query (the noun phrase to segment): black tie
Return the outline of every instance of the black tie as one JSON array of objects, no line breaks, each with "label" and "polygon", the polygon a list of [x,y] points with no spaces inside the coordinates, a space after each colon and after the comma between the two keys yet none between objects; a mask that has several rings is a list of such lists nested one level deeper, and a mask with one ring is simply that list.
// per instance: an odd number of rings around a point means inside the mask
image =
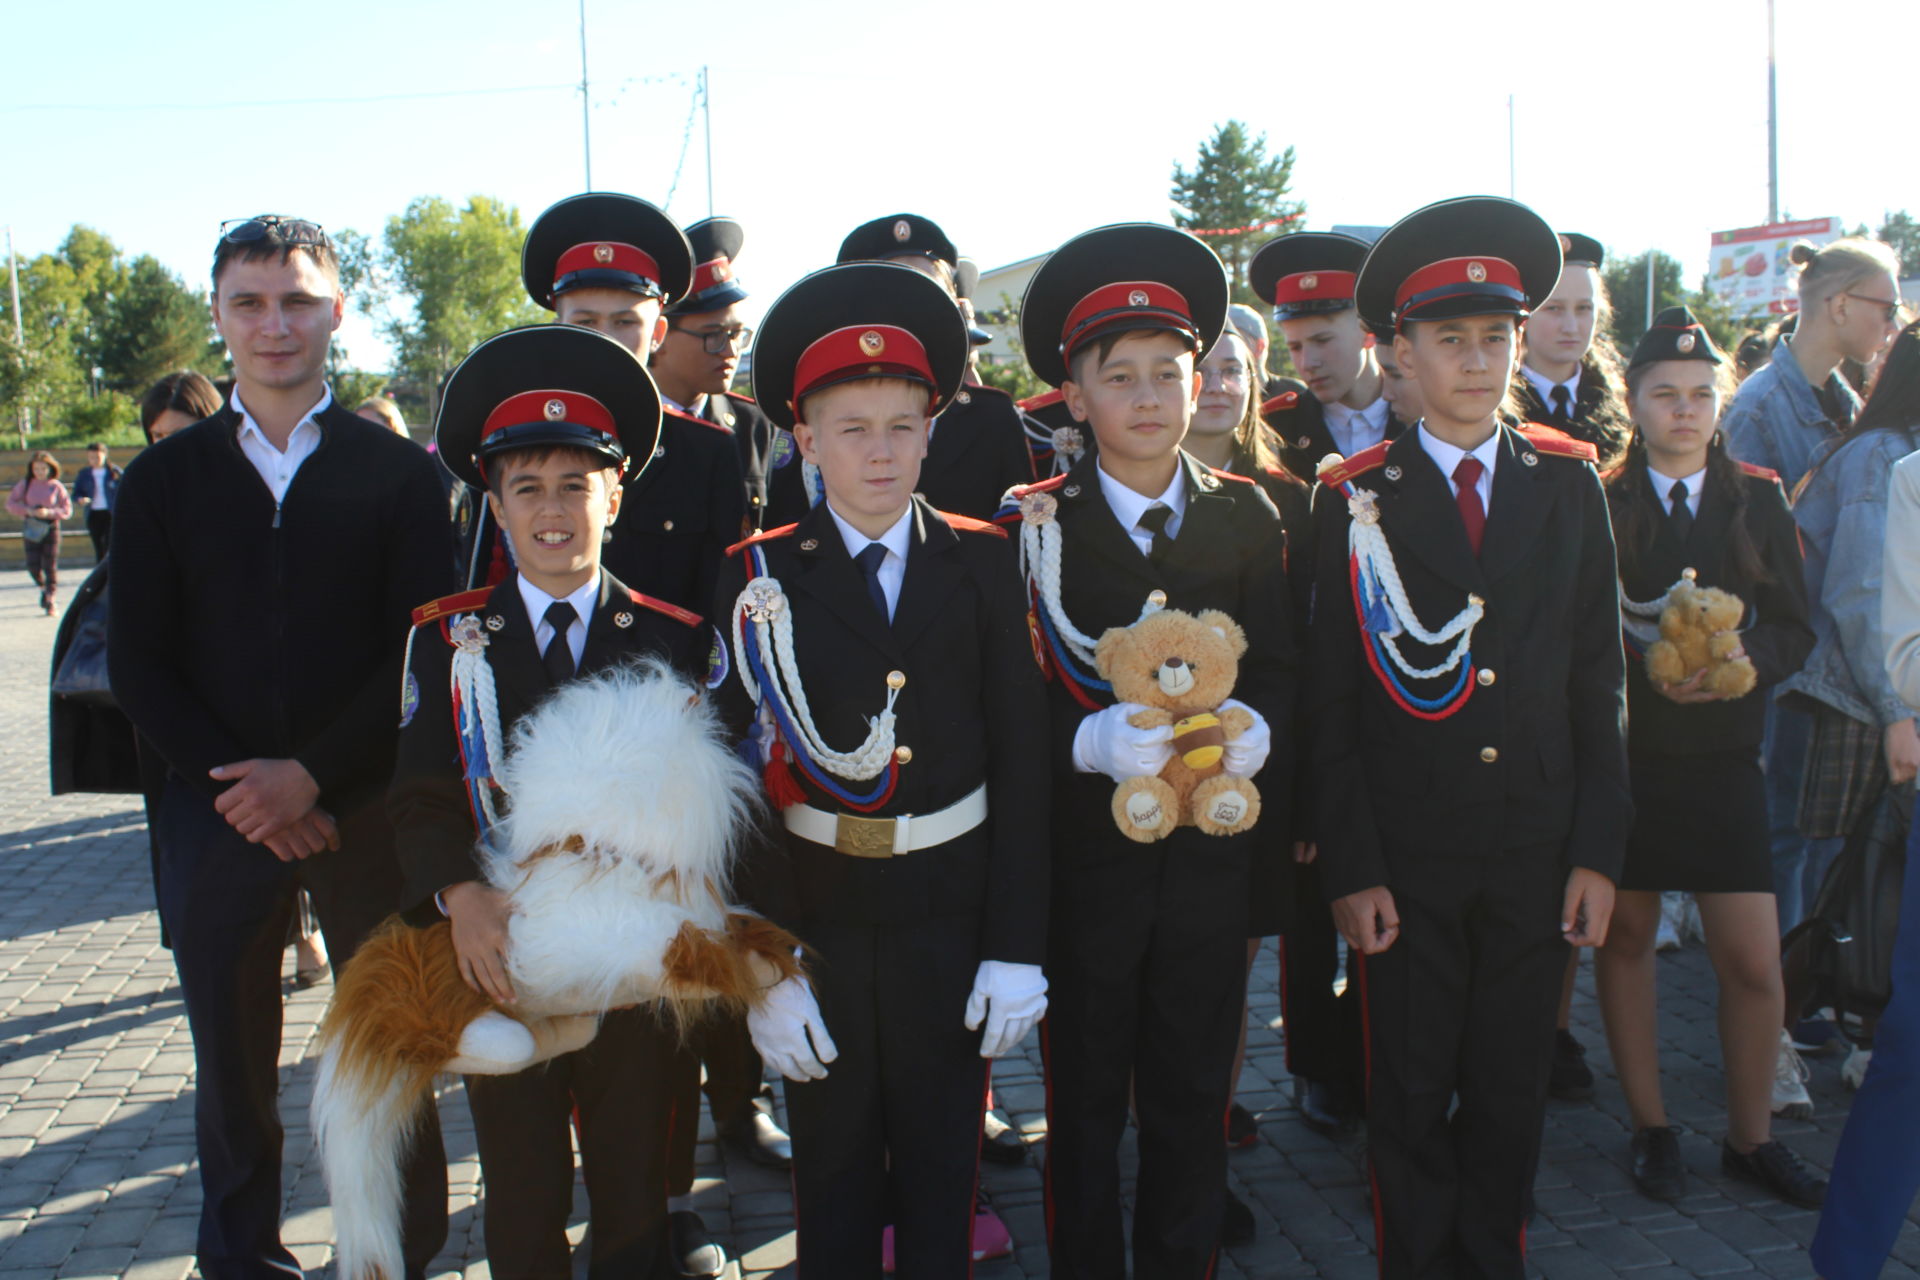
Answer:
[{"label": "black tie", "polygon": [[869,596],[882,619],[890,623],[891,619],[885,592],[879,579],[879,570],[887,554],[887,548],[879,542],[872,542],[854,557],[864,577]]},{"label": "black tie", "polygon": [[1173,545],[1173,538],[1166,533],[1166,526],[1173,513],[1171,507],[1157,503],[1144,511],[1138,519],[1138,527],[1147,529],[1152,536],[1148,556],[1151,563],[1158,564],[1162,562]]},{"label": "black tie", "polygon": [[544,622],[552,628],[553,634],[542,656],[545,670],[551,683],[557,686],[572,678],[576,669],[568,639],[568,631],[578,616],[572,605],[565,601],[555,601],[544,613]]},{"label": "black tie", "polygon": [[1570,393],[1565,385],[1556,385],[1551,389],[1552,415],[1555,425],[1563,427],[1571,425],[1572,418]]},{"label": "black tie", "polygon": [[1669,492],[1669,499],[1671,504],[1670,517],[1673,528],[1681,544],[1685,545],[1695,520],[1688,503],[1689,489],[1684,481],[1675,481]]}]

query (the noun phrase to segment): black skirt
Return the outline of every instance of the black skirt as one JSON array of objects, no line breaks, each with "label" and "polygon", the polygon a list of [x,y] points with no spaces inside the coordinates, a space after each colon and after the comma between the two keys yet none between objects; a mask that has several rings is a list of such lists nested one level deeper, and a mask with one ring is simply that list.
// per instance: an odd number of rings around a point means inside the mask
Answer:
[{"label": "black skirt", "polygon": [[1757,748],[1744,748],[1700,755],[1631,754],[1629,761],[1635,816],[1618,887],[1627,891],[1773,892],[1765,786]]}]

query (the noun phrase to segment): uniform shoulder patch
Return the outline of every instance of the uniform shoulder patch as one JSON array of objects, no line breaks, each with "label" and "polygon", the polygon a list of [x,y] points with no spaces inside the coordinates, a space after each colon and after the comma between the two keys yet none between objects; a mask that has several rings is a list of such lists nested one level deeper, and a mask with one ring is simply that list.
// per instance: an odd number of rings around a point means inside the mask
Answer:
[{"label": "uniform shoulder patch", "polygon": [[1381,466],[1384,462],[1391,442],[1383,441],[1349,457],[1335,461],[1334,454],[1323,460],[1317,471],[1317,478],[1320,483],[1330,486],[1339,485]]},{"label": "uniform shoulder patch", "polygon": [[749,406],[753,406],[757,407],[757,403],[752,397],[745,394],[729,390],[723,393],[730,399]]},{"label": "uniform shoulder patch", "polygon": [[1049,492],[1062,486],[1067,481],[1067,475],[1063,473],[1028,485],[1015,486],[1010,492],[1016,499],[1034,493]]},{"label": "uniform shoulder patch", "polygon": [[1262,402],[1259,410],[1263,416],[1289,411],[1298,406],[1301,394],[1296,390],[1290,389]]},{"label": "uniform shoulder patch", "polygon": [[1064,393],[1057,388],[1016,401],[1017,406],[1024,411],[1033,412],[1060,403],[1064,400]]},{"label": "uniform shoulder patch", "polygon": [[705,620],[701,615],[673,604],[647,595],[629,588],[628,593],[634,604],[674,619],[688,626],[698,626]]},{"label": "uniform shoulder patch", "polygon": [[763,531],[747,538],[729,547],[726,553],[730,558],[750,546],[792,535],[797,527],[797,522]]},{"label": "uniform shoulder patch", "polygon": [[1218,479],[1236,482],[1250,486],[1255,484],[1254,480],[1250,477],[1217,468],[1207,468],[1212,476]]},{"label": "uniform shoulder patch", "polygon": [[726,426],[662,404],[663,419],[677,419],[730,437],[733,432]]},{"label": "uniform shoulder patch", "polygon": [[1002,539],[1009,537],[1006,529],[1000,525],[955,513],[941,511],[937,512],[948,525],[956,531],[986,533]]},{"label": "uniform shoulder patch", "polygon": [[492,592],[493,587],[481,587],[435,599],[414,609],[411,616],[413,625],[420,626],[453,614],[475,610],[486,603]]},{"label": "uniform shoulder patch", "polygon": [[1735,460],[1736,464],[1744,475],[1773,482],[1779,484],[1781,480],[1778,472],[1774,470],[1754,464]]},{"label": "uniform shoulder patch", "polygon": [[1595,445],[1579,440],[1556,428],[1544,424],[1524,423],[1517,430],[1540,452],[1551,455],[1569,457],[1596,464],[1599,456]]}]

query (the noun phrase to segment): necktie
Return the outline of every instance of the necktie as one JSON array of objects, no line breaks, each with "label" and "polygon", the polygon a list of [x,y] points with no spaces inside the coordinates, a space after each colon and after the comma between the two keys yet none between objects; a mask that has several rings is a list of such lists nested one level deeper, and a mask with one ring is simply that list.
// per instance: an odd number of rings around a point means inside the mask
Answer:
[{"label": "necktie", "polygon": [[1486,517],[1485,510],[1477,485],[1484,471],[1483,463],[1469,455],[1462,458],[1453,471],[1452,478],[1456,488],[1456,503],[1464,525],[1470,545],[1476,557],[1481,553]]},{"label": "necktie", "polygon": [[1552,415],[1554,425],[1564,427],[1571,425],[1572,418],[1571,395],[1565,385],[1556,385],[1551,389]]},{"label": "necktie", "polygon": [[567,632],[578,616],[572,605],[565,601],[556,601],[548,607],[544,615],[544,622],[552,628],[553,634],[542,656],[545,670],[551,683],[557,686],[572,678],[576,669]]},{"label": "necktie", "polygon": [[1684,481],[1675,481],[1669,492],[1671,524],[1683,547],[1687,540],[1694,522],[1694,518],[1688,503],[1689,490]]},{"label": "necktie", "polygon": [[869,596],[882,619],[890,623],[891,618],[885,592],[879,578],[879,570],[887,554],[887,548],[880,542],[871,542],[854,557],[862,572]]},{"label": "necktie", "polygon": [[1160,564],[1173,546],[1173,539],[1166,531],[1166,527],[1173,513],[1171,508],[1163,504],[1156,503],[1141,514],[1136,526],[1147,529],[1152,537],[1148,557],[1151,563]]}]

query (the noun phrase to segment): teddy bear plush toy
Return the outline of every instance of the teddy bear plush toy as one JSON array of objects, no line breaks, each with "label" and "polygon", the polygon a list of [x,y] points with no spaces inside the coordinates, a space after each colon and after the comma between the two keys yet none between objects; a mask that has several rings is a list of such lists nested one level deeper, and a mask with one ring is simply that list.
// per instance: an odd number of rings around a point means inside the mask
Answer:
[{"label": "teddy bear plush toy", "polygon": [[1728,699],[1743,696],[1756,686],[1756,672],[1750,659],[1740,652],[1741,642],[1737,629],[1746,611],[1741,599],[1717,588],[1697,586],[1692,569],[1670,590],[1659,623],[1661,639],[1647,648],[1644,665],[1649,679],[1661,684],[1677,684],[1704,670],[1701,687]]},{"label": "teddy bear plush toy", "polygon": [[1127,719],[1136,728],[1172,727],[1173,758],[1157,776],[1128,778],[1117,787],[1111,806],[1116,824],[1129,838],[1145,843],[1163,839],[1180,825],[1191,825],[1210,835],[1229,835],[1252,828],[1260,813],[1261,799],[1252,780],[1224,773],[1225,746],[1253,726],[1252,714],[1240,707],[1220,708],[1233,692],[1240,657],[1248,646],[1243,629],[1222,611],[1207,611],[1195,616],[1176,609],[1151,609],[1135,624],[1106,631],[1095,649],[1097,670],[1111,685],[1116,701],[1143,706]]}]

